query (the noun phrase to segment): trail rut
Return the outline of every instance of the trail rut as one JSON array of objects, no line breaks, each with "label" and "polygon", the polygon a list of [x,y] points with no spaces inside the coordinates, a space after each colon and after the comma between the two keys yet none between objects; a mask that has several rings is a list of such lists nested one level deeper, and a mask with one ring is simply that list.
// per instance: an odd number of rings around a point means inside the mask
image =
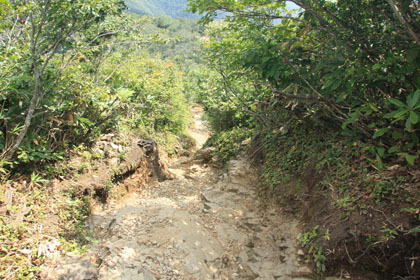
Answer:
[{"label": "trail rut", "polygon": [[[301,253],[297,247],[298,225],[296,221],[284,215],[278,207],[266,205],[257,196],[255,187],[257,183],[256,172],[250,165],[244,155],[235,160],[231,161],[227,172],[220,175],[220,171],[191,159],[181,158],[172,163],[169,170],[175,175],[175,179],[161,182],[142,191],[131,193],[121,200],[96,209],[92,213],[92,223],[97,239],[84,256],[69,256],[59,261],[55,269],[48,273],[47,279],[137,279],[141,280],[170,279],[312,279],[312,273],[309,267],[303,263]],[[201,110],[195,109],[195,126],[191,132],[201,147],[208,135],[208,130],[200,119]]]}]

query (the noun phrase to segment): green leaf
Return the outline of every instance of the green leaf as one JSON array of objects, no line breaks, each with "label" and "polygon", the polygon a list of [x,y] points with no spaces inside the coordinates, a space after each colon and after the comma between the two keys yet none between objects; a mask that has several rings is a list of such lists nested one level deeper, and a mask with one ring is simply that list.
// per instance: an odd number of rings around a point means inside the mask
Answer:
[{"label": "green leaf", "polygon": [[388,153],[391,153],[389,154],[394,153],[399,149],[399,146],[395,145],[397,146],[394,146],[389,149],[388,148]]},{"label": "green leaf", "polygon": [[409,229],[408,232],[413,233],[419,233],[420,232],[420,228],[411,228],[413,229]]},{"label": "green leaf", "polygon": [[394,117],[397,113],[401,111],[401,110],[402,109],[398,110],[385,114],[384,117],[385,118],[387,119],[394,118]]},{"label": "green leaf", "polygon": [[373,138],[376,138],[381,136],[385,134],[388,129],[389,128],[382,128],[377,130],[376,130],[373,136]]},{"label": "green leaf", "polygon": [[393,131],[392,136],[393,139],[395,140],[399,140],[403,138],[404,136],[401,132],[397,131]]},{"label": "green leaf", "polygon": [[336,90],[341,84],[341,82],[338,78],[337,80],[335,80],[331,87],[331,90]]},{"label": "green leaf", "polygon": [[417,57],[418,53],[418,49],[416,48],[412,48],[414,49],[411,49],[406,52],[406,56],[407,60],[409,63],[414,62],[414,61]]},{"label": "green leaf", "polygon": [[382,170],[383,168],[383,163],[381,158],[379,154],[377,154],[376,157],[376,162],[375,166],[379,169],[377,170]]},{"label": "green leaf", "polygon": [[405,104],[401,101],[397,99],[391,98],[389,98],[388,101],[393,104],[399,107],[406,107],[406,104]]},{"label": "green leaf", "polygon": [[408,101],[407,103],[410,108],[412,108],[417,105],[418,102],[420,97],[420,90],[416,90],[413,94],[412,98],[411,96],[409,103]]},{"label": "green leaf", "polygon": [[334,82],[334,80],[332,79],[329,80],[328,79],[324,85],[324,88],[329,88]]},{"label": "green leaf", "polygon": [[382,65],[380,64],[374,64],[372,68],[374,70],[376,70],[382,67]]},{"label": "green leaf", "polygon": [[383,157],[385,152],[385,149],[381,147],[377,149],[377,152],[380,157]]},{"label": "green leaf", "polygon": [[414,124],[418,123],[419,119],[419,117],[416,112],[411,111],[410,113],[410,117],[408,118],[410,118],[410,122],[413,124]]},{"label": "green leaf", "polygon": [[404,157],[406,160],[410,165],[414,165],[415,160],[419,157],[416,155],[410,155],[406,153],[399,153],[398,154],[400,157]]},{"label": "green leaf", "polygon": [[395,120],[396,119],[400,119],[410,111],[406,110],[401,110],[399,111],[398,112],[398,113],[394,115]]},{"label": "green leaf", "polygon": [[371,103],[369,103],[369,106],[373,111],[378,112],[379,112],[379,110],[376,106]]},{"label": "green leaf", "polygon": [[406,120],[405,127],[407,131],[411,131],[412,129],[412,124],[410,120],[410,118],[409,118]]},{"label": "green leaf", "polygon": [[347,93],[343,92],[338,96],[338,97],[336,101],[339,102],[340,102],[344,101],[347,97]]},{"label": "green leaf", "polygon": [[84,124],[89,125],[93,125],[93,124],[90,120],[86,118],[81,117],[77,119],[79,120],[77,121],[79,121]]}]

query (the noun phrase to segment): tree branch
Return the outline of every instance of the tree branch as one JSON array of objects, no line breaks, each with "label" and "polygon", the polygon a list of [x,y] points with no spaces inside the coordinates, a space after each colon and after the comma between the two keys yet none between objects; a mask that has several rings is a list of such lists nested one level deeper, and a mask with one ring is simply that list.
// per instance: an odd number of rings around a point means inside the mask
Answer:
[{"label": "tree branch", "polygon": [[408,32],[413,38],[420,47],[420,37],[412,30],[402,14],[400,10],[396,4],[393,0],[387,0],[388,3],[391,7],[393,11],[403,26],[404,27],[405,27]]},{"label": "tree branch", "polygon": [[327,99],[310,95],[295,95],[286,93],[275,88],[269,83],[267,83],[267,87],[274,93],[280,96],[282,96],[286,98],[296,99],[304,101],[317,102],[315,103],[323,102],[327,101]]}]

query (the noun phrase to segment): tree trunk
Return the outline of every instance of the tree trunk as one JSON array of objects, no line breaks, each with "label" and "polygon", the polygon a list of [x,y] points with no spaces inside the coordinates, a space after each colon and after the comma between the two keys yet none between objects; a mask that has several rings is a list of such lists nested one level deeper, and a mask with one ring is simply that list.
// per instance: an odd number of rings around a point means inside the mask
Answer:
[{"label": "tree trunk", "polygon": [[10,160],[14,155],[26,135],[27,132],[31,124],[32,119],[37,105],[39,100],[41,88],[41,79],[38,67],[35,62],[34,68],[35,80],[35,86],[33,96],[30,102],[30,103],[25,119],[24,125],[20,131],[12,147],[6,153],[5,158],[6,160]]}]

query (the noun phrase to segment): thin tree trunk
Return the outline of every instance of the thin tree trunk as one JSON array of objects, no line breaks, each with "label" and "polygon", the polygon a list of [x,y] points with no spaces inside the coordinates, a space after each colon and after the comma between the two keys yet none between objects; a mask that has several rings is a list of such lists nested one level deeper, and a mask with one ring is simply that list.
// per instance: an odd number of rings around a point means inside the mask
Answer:
[{"label": "thin tree trunk", "polygon": [[31,121],[33,117],[40,96],[41,84],[39,71],[37,66],[35,65],[34,64],[35,80],[35,84],[34,93],[29,105],[28,111],[26,115],[24,125],[20,131],[17,138],[16,139],[14,144],[6,153],[5,158],[6,160],[10,160],[13,156],[19,147],[25,136],[31,124]]},{"label": "thin tree trunk", "polygon": [[37,105],[40,97],[41,85],[41,74],[38,66],[37,47],[37,39],[41,30],[42,26],[37,30],[34,20],[33,15],[31,15],[32,30],[31,37],[31,60],[35,81],[35,85],[30,103],[25,119],[24,124],[12,146],[5,151],[3,158],[9,161],[14,155],[25,137],[28,130],[31,124],[32,119]]}]

